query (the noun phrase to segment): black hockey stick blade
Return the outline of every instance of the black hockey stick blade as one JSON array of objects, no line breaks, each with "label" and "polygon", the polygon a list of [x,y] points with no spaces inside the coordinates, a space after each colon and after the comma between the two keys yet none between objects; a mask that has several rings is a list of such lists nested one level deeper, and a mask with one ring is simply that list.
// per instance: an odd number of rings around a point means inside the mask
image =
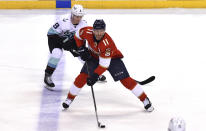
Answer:
[{"label": "black hockey stick blade", "polygon": [[104,128],[107,127],[99,122],[98,123],[98,127],[100,128]]},{"label": "black hockey stick blade", "polygon": [[145,85],[150,83],[155,80],[155,76],[152,76],[147,79],[143,81],[137,81],[136,79],[136,83],[137,82],[141,85]]}]

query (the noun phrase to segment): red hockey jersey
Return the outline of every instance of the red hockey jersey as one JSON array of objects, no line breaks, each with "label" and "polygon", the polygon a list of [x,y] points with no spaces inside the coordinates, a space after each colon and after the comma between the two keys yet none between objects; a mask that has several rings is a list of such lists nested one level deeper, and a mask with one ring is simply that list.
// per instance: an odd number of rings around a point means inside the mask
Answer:
[{"label": "red hockey jersey", "polygon": [[103,38],[97,43],[95,40],[93,32],[93,27],[88,27],[90,26],[82,28],[76,32],[75,36],[75,40],[78,47],[80,47],[84,45],[84,40],[87,40],[88,42],[88,47],[92,55],[93,56],[98,59],[99,59],[99,67],[94,71],[100,75],[109,67],[110,63],[112,58],[123,58],[123,57],[122,53],[118,50],[114,42],[110,36],[105,32],[105,34]]}]

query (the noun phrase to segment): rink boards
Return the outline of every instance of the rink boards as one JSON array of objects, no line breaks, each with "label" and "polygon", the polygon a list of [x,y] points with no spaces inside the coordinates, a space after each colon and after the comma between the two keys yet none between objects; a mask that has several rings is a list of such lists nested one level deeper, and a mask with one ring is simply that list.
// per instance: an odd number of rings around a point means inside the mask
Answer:
[{"label": "rink boards", "polygon": [[51,9],[66,8],[70,8],[75,4],[82,4],[85,8],[94,9],[132,9],[151,8],[206,8],[206,1],[204,0],[177,0],[77,0],[79,1],[73,0],[38,0],[34,1],[30,0],[9,0],[11,1],[4,0],[0,0],[0,9]]}]

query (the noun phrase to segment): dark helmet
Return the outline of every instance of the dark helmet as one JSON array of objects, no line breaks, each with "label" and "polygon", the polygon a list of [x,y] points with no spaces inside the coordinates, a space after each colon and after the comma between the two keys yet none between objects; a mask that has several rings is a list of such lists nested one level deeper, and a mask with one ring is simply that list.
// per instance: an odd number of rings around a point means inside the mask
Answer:
[{"label": "dark helmet", "polygon": [[106,29],[106,25],[103,19],[99,19],[95,20],[95,21],[93,25],[93,29],[97,29],[95,30],[100,29],[104,29],[105,30]]}]

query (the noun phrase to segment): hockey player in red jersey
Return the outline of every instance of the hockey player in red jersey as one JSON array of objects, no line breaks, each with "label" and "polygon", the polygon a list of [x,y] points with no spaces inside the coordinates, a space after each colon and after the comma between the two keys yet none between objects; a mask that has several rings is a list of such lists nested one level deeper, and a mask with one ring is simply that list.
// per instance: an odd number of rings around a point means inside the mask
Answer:
[{"label": "hockey player in red jersey", "polygon": [[[62,20],[58,20],[49,30],[47,36],[48,34],[48,40],[49,50],[51,54],[46,67],[45,72],[44,81],[45,85],[44,87],[50,90],[54,90],[55,89],[55,85],[52,79],[52,76],[57,67],[60,60],[63,54],[63,51],[70,51],[74,57],[79,57],[79,55],[76,51],[76,44],[74,39],[74,35],[76,31],[82,28],[87,26],[87,22],[84,20],[83,19],[83,15],[84,17],[85,13],[84,9],[82,5],[74,5],[71,10],[71,15],[67,18]],[[103,82],[106,81],[106,77],[103,75],[102,75],[99,77],[99,81]]]},{"label": "hockey player in red jersey", "polygon": [[[136,82],[133,78],[131,78],[121,58],[123,58],[122,54],[117,48],[111,37],[105,32],[106,26],[105,22],[102,20],[96,20],[93,25],[93,27],[85,27],[76,32],[75,36],[75,40],[77,45],[79,49],[78,52],[80,53],[80,57],[86,62],[83,67],[80,73],[76,78],[69,91],[67,98],[63,103],[63,108],[68,108],[83,86],[87,83],[88,86],[92,86],[98,81],[98,77],[102,74],[107,70],[109,71],[115,82],[116,81],[120,81],[124,87],[125,87],[130,90],[137,97],[143,102],[145,110],[151,113],[154,109],[151,102],[150,101],[146,94],[143,90],[140,84]],[[88,44],[88,49],[85,45],[84,40],[87,40]]]}]

